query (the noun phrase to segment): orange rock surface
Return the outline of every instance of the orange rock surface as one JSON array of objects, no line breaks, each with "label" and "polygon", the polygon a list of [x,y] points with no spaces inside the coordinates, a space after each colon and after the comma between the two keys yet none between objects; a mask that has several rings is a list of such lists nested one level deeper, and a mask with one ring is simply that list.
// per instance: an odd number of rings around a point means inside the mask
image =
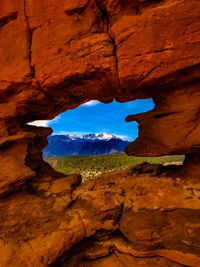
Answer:
[{"label": "orange rock surface", "polygon": [[199,183],[194,184],[190,179],[186,181],[179,177],[179,166],[165,167],[158,165],[144,164],[129,168],[121,172],[116,172],[100,176],[95,180],[81,184],[81,179],[80,175],[63,176],[58,173],[56,179],[50,176],[35,178],[22,190],[14,193],[8,197],[1,200],[0,206],[1,218],[0,225],[1,229],[0,238],[0,266],[65,266],[69,267],[84,266],[104,266],[108,264],[112,266],[175,266],[193,266],[198,267],[200,263],[200,241],[199,237],[200,227],[199,220],[200,212],[199,208],[200,200]]},{"label": "orange rock surface", "polygon": [[[106,266],[141,266],[200,266],[199,257],[199,220],[200,130],[199,122],[200,98],[200,2],[195,0],[61,0],[0,0],[0,192],[0,227],[1,231],[0,244],[0,266]],[[108,103],[115,99],[121,103],[140,98],[153,98],[156,107],[147,113],[127,116],[127,121],[136,120],[139,124],[139,137],[125,149],[128,155],[149,156],[176,154],[186,154],[184,165],[177,170],[172,169],[160,179],[161,167],[145,166],[146,172],[142,177],[136,177],[142,170],[135,171],[130,174],[121,173],[99,178],[94,186],[90,183],[80,186],[80,176],[67,177],[56,172],[42,160],[42,151],[47,144],[46,137],[53,131],[49,128],[37,128],[26,124],[34,120],[51,119],[65,110],[72,109],[89,100],[98,100],[104,103]]]}]

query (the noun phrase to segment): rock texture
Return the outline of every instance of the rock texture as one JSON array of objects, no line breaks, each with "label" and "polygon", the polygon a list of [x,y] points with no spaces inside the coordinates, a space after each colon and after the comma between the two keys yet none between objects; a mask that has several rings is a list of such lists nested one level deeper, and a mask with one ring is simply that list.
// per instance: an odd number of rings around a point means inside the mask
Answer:
[{"label": "rock texture", "polygon": [[[200,97],[200,0],[56,0],[0,0],[0,190],[1,256],[0,266],[54,266],[62,263],[68,266],[106,266],[105,262],[113,266],[155,266],[155,261],[158,266],[199,266],[199,209],[200,139],[199,117]],[[131,178],[133,174],[128,175],[126,188],[122,187],[123,174],[118,174],[115,186],[113,181],[108,183],[101,178],[94,187],[89,184],[79,187],[72,193],[74,189],[80,182],[78,176],[71,176],[67,178],[57,173],[43,161],[41,151],[47,144],[46,138],[53,130],[28,126],[25,123],[41,119],[51,119],[63,111],[75,108],[86,101],[95,99],[105,103],[111,102],[114,98],[120,102],[152,97],[156,107],[148,113],[128,116],[127,121],[135,120],[139,122],[139,136],[136,141],[127,146],[126,151],[129,155],[152,156],[175,154],[186,154],[184,166],[176,171],[172,167],[167,178],[158,178],[160,170],[156,167],[155,177]],[[143,188],[138,194],[134,180]],[[69,249],[81,241],[78,247],[73,247],[69,258]],[[89,251],[88,243],[97,248]],[[174,177],[175,173],[181,180],[177,182]],[[146,166],[148,171],[152,174],[151,167]]]},{"label": "rock texture", "polygon": [[92,181],[80,185],[82,178],[78,175],[63,177],[58,175],[56,179],[50,176],[42,178],[33,179],[23,191],[14,193],[8,198],[2,200],[0,206],[1,215],[0,254],[1,259],[0,266],[103,266],[107,265],[114,266],[193,266],[198,267],[200,263],[200,242],[199,238],[200,228],[199,219],[200,213],[199,209],[200,201],[200,184],[195,184],[190,181],[185,181],[179,177],[179,166],[169,166],[143,164],[118,172],[103,175]]},{"label": "rock texture", "polygon": [[[25,144],[22,152],[20,174],[16,175],[16,181],[20,176],[26,178],[18,184],[26,183],[35,167],[28,171],[26,160],[30,156],[27,147],[34,143],[33,138],[27,141],[25,136],[18,139],[19,135],[27,129],[23,124],[38,119],[51,119],[61,112],[76,107],[87,100],[96,99],[106,103],[111,101],[115,98],[122,102],[139,98],[153,97],[155,104],[155,109],[147,114],[127,118],[139,121],[140,135],[137,141],[128,146],[126,152],[135,155],[198,154],[199,140],[199,89],[200,37],[199,0],[163,1],[100,1],[88,0],[64,1],[53,1],[10,0],[6,2],[2,0],[0,4],[0,64],[1,68],[0,79],[0,134],[2,141],[6,146],[8,157],[14,158],[12,153],[17,149],[11,147],[19,144],[23,139]],[[3,162],[2,168],[8,169]],[[30,127],[29,134],[34,131]],[[44,132],[44,138],[49,133]],[[14,188],[11,183],[10,191]]]}]

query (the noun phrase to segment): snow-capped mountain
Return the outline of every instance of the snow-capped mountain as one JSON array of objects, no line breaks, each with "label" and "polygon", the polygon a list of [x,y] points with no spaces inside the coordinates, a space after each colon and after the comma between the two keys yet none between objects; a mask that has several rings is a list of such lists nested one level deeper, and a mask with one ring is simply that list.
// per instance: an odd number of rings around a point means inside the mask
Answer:
[{"label": "snow-capped mountain", "polygon": [[87,134],[83,135],[64,135],[67,136],[72,140],[80,140],[78,139],[87,140],[105,140],[116,139],[117,137],[112,134],[104,132],[104,133]]},{"label": "snow-capped mountain", "polygon": [[99,133],[97,134],[92,134],[92,136],[90,135],[88,135],[88,138],[92,138],[100,140],[105,140],[116,139],[117,137],[112,134],[108,133]]},{"label": "snow-capped mountain", "polygon": [[44,157],[62,156],[67,155],[94,155],[107,154],[117,152],[122,152],[126,146],[131,142],[129,141],[125,141],[114,135],[109,133],[94,133],[96,134],[76,135],[53,135],[48,137],[48,146],[44,149],[43,153]]}]

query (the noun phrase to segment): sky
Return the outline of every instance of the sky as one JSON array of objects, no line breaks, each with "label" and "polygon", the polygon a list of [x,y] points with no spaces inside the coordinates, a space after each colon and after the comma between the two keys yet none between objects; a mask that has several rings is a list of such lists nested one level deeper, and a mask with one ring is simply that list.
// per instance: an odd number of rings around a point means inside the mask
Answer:
[{"label": "sky", "polygon": [[109,104],[104,104],[94,100],[88,102],[76,108],[76,109],[67,111],[61,114],[54,119],[50,121],[36,121],[30,124],[38,126],[46,126],[50,127],[54,130],[53,134],[75,134],[80,135],[90,133],[99,133],[104,132],[111,133],[126,140],[134,140],[138,135],[137,122],[125,122],[126,116],[143,112],[153,109],[154,105],[152,99],[145,99],[143,100],[137,100],[129,102],[123,103],[119,103],[115,101]]}]

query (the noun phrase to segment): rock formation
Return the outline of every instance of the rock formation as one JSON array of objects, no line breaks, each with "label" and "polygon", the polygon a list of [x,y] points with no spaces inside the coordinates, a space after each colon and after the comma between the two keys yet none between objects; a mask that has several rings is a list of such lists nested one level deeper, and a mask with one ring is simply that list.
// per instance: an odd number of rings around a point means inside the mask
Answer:
[{"label": "rock formation", "polygon": [[[156,266],[200,266],[199,244],[200,218],[199,176],[200,172],[200,90],[200,0],[42,0],[0,0],[0,199],[0,266],[106,266]],[[53,131],[49,128],[39,128],[26,125],[30,121],[55,118],[61,112],[72,109],[89,100],[98,100],[104,103],[108,103],[115,99],[120,102],[149,97],[154,99],[155,109],[146,113],[128,116],[127,121],[136,120],[139,124],[139,137],[125,149],[129,155],[150,156],[177,154],[185,154],[186,158],[183,167],[140,166],[128,172],[99,177],[97,181],[81,185],[80,175],[66,176],[56,172],[43,161],[41,151],[47,144],[46,138]]]}]

